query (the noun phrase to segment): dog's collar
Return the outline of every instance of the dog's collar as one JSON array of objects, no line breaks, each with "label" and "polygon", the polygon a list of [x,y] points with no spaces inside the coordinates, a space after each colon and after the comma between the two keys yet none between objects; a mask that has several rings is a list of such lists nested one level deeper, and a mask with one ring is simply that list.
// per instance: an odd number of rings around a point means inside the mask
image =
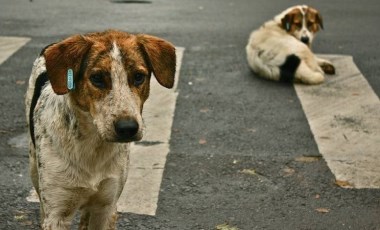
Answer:
[{"label": "dog's collar", "polygon": [[74,80],[73,70],[72,69],[68,69],[67,72],[67,87],[69,91],[70,89],[70,91],[75,89],[75,85]]}]

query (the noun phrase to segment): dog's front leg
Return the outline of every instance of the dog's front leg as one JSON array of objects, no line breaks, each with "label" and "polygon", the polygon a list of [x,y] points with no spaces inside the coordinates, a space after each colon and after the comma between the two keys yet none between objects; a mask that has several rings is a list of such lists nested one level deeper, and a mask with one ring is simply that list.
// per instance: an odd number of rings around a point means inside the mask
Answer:
[{"label": "dog's front leg", "polygon": [[301,82],[307,84],[319,84],[323,82],[324,80],[324,76],[322,70],[318,68],[318,70],[315,70],[309,67],[309,66],[305,61],[301,61],[301,62],[296,71],[295,76],[295,81],[297,82]]},{"label": "dog's front leg", "polygon": [[67,189],[60,187],[56,185],[52,185],[48,188],[44,187],[41,191],[41,203],[44,217],[40,217],[43,219],[42,230],[69,230],[76,210],[79,204],[78,199],[78,194],[80,194],[80,191],[67,190]]},{"label": "dog's front leg", "polygon": [[114,205],[109,205],[111,206],[100,207],[102,206],[94,207],[92,208],[89,220],[88,230],[115,230],[116,228],[117,215],[116,206]]},{"label": "dog's front leg", "polygon": [[335,68],[331,62],[327,60],[320,58],[316,57],[317,62],[318,64],[326,74],[335,74]]},{"label": "dog's front leg", "polygon": [[124,180],[121,178],[110,178],[102,181],[98,188],[98,192],[91,197],[87,205],[88,209],[86,210],[90,213],[89,219],[88,230],[112,230],[116,229],[117,214],[116,205],[119,196],[124,184]]}]

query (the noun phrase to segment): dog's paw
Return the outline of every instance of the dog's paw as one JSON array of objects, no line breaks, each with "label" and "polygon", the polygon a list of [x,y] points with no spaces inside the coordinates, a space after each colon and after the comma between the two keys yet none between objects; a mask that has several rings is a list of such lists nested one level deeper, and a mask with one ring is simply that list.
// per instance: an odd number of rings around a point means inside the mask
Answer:
[{"label": "dog's paw", "polygon": [[324,72],[324,73],[329,74],[335,74],[335,68],[332,64],[327,62],[324,62],[320,64],[320,66]]}]

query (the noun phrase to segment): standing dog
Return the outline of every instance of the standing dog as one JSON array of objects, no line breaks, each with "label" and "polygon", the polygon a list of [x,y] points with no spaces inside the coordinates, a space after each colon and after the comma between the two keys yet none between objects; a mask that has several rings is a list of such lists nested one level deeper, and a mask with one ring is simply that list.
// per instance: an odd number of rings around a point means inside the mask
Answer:
[{"label": "standing dog", "polygon": [[317,10],[305,5],[300,5],[291,7],[274,17],[274,19],[267,22],[258,29],[251,33],[246,49],[248,63],[252,70],[262,77],[278,81],[301,82],[307,84],[318,84],[324,82],[324,73],[331,74],[335,74],[335,68],[329,61],[316,57],[311,50],[311,45],[315,35],[323,25],[322,18]]},{"label": "standing dog", "polygon": [[129,142],[141,140],[143,133],[143,124],[142,115],[143,105],[149,94],[149,83],[152,72],[162,86],[169,88],[173,87],[176,61],[175,50],[172,44],[159,38],[143,34],[135,35],[113,30],[73,36],[45,48],[35,61],[26,95],[26,111],[30,134],[30,170],[32,181],[40,200],[42,229],[47,230],[69,229],[76,210],[81,210],[80,229],[116,229],[116,203],[121,193],[127,177],[129,146]]}]

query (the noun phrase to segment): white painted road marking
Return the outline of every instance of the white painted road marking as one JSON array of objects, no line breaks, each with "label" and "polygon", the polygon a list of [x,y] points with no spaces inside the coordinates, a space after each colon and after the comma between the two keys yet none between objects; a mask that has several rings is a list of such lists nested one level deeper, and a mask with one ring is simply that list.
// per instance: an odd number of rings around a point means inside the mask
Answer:
[{"label": "white painted road marking", "polygon": [[[152,75],[151,82],[150,96],[145,104],[143,114],[146,130],[142,141],[132,145],[130,156],[130,167],[127,181],[117,205],[118,212],[128,212],[147,215],[155,215],[157,207],[158,198],[167,155],[169,152],[169,142],[171,134],[172,124],[178,92],[176,91],[179,78],[179,74],[184,50],[182,47],[176,47],[177,64],[176,67],[175,83],[172,89],[167,89],[161,86]],[[33,188],[26,200],[30,202],[39,202],[36,193]],[[10,140],[9,143],[18,144],[13,142],[21,138],[17,137]],[[23,146],[28,145],[25,142]]]},{"label": "white painted road marking", "polygon": [[30,42],[30,38],[22,37],[4,37],[0,36],[0,65],[20,48],[25,45],[29,40]]},{"label": "white painted road marking", "polygon": [[[338,180],[347,181],[357,188],[380,188],[380,106],[379,99],[355,65],[350,56],[325,56],[325,58],[332,60],[337,69],[337,76],[327,76],[326,82],[321,85],[313,86],[296,85],[295,88],[299,97],[320,151],[323,155],[328,165]],[[127,183],[127,187],[123,193],[118,206],[118,211],[150,215],[155,215],[160,186],[169,147],[169,141],[177,94],[175,85],[172,90],[165,89],[158,85],[156,81],[152,78],[152,95],[147,102],[144,114],[147,131],[143,143],[148,145],[134,145],[131,155],[131,168]],[[29,38],[7,37],[0,37],[0,65],[4,61],[30,40]],[[27,142],[23,134],[11,139],[9,144],[17,148],[27,148]],[[176,81],[177,83],[184,48],[177,48],[177,60],[178,58]],[[28,197],[28,201],[38,201],[35,195]]]},{"label": "white painted road marking", "polygon": [[[174,87],[169,90],[159,85],[155,78],[152,77],[150,97],[144,106],[144,122],[146,126],[146,132],[142,141],[133,145],[131,150],[130,161],[130,169],[127,181],[118,203],[118,211],[123,212],[130,212],[138,214],[155,215],[157,207],[158,198],[167,155],[169,152],[169,142],[171,134],[172,125],[178,92],[176,91],[183,54],[185,48],[176,47],[177,63],[176,78]],[[146,145],[140,145],[146,142]]]},{"label": "white painted road marking", "polygon": [[316,86],[294,85],[299,98],[320,151],[337,180],[349,182],[354,188],[380,188],[380,104],[378,96],[374,93],[367,81],[355,65],[351,56],[345,56],[327,55],[322,57],[331,60],[334,64],[338,73],[334,76],[327,76],[325,83]]}]

